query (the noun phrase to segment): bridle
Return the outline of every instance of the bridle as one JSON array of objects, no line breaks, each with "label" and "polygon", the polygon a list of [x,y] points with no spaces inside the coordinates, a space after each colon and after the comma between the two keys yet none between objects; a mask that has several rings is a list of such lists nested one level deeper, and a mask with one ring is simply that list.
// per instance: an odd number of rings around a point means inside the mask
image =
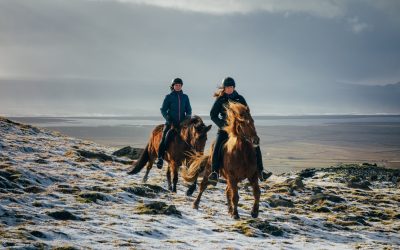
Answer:
[{"label": "bridle", "polygon": [[[193,125],[191,125],[186,128],[187,130],[186,134],[187,132],[186,140],[182,140],[185,142],[186,146],[188,146],[190,150],[195,152],[197,151],[195,147],[196,146],[194,146],[190,143],[191,141],[191,135],[190,131],[192,127],[195,127],[196,131],[198,128]],[[203,124],[201,124],[201,127],[203,128],[206,126]]]}]

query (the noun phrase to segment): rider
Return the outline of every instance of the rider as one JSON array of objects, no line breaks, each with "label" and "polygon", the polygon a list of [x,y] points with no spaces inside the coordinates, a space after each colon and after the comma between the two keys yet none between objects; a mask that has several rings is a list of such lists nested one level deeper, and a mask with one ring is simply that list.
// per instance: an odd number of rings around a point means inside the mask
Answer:
[{"label": "rider", "polygon": [[[219,176],[219,171],[222,159],[221,155],[223,151],[222,150],[222,145],[228,138],[227,132],[223,129],[227,124],[226,118],[227,118],[225,106],[229,101],[232,101],[240,103],[246,106],[248,106],[243,96],[237,93],[235,89],[235,83],[234,79],[230,77],[227,77],[223,80],[222,85],[218,91],[213,96],[217,98],[210,112],[211,119],[219,128],[216,141],[214,148],[212,159],[212,172],[209,176],[209,183],[215,186],[217,184]],[[263,165],[260,147],[258,145],[256,148],[256,157],[257,167],[259,174],[259,180],[264,181],[269,178],[273,174],[270,172],[266,174],[263,170]]]},{"label": "rider", "polygon": [[178,129],[180,123],[184,120],[191,117],[192,110],[188,96],[182,92],[182,88],[183,82],[181,78],[175,78],[172,82],[170,87],[171,93],[165,96],[162,106],[160,110],[162,115],[166,121],[164,127],[161,141],[159,147],[158,154],[158,158],[156,164],[157,168],[161,169],[163,165],[163,160],[168,140],[168,133],[172,125]]}]

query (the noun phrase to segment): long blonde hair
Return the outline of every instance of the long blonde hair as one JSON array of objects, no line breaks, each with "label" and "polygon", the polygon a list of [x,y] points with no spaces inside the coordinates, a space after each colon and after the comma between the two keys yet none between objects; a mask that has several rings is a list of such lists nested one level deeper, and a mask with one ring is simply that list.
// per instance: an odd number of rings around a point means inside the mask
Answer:
[{"label": "long blonde hair", "polygon": [[223,95],[224,93],[224,86],[219,86],[221,87],[218,87],[217,91],[214,92],[213,97],[217,98]]}]

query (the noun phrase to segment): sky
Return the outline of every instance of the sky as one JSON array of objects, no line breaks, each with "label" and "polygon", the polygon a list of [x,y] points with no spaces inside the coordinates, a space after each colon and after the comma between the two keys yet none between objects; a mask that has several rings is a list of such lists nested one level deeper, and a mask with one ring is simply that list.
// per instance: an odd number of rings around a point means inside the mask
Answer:
[{"label": "sky", "polygon": [[159,108],[173,78],[180,77],[184,80],[183,91],[189,95],[195,114],[208,114],[214,100],[212,95],[225,76],[232,76],[237,82],[237,91],[245,97],[254,115],[271,114],[285,115],[306,114],[400,114],[400,1],[394,0],[302,0],[122,0],[0,0],[0,115],[11,116],[23,116],[128,115],[160,115]]}]

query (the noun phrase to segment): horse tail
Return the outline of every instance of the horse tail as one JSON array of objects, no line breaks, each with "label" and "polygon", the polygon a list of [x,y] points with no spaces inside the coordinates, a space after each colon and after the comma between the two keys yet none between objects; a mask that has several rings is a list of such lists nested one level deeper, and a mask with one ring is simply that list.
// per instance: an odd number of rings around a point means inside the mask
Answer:
[{"label": "horse tail", "polygon": [[191,163],[189,167],[190,168],[182,168],[182,178],[187,182],[192,183],[196,181],[198,177],[198,176],[209,164],[209,157],[211,156],[204,154],[196,154],[192,156],[190,161]]},{"label": "horse tail", "polygon": [[144,167],[149,160],[149,144],[147,144],[145,148],[140,157],[136,163],[133,169],[128,172],[129,175],[133,175],[139,173]]}]

